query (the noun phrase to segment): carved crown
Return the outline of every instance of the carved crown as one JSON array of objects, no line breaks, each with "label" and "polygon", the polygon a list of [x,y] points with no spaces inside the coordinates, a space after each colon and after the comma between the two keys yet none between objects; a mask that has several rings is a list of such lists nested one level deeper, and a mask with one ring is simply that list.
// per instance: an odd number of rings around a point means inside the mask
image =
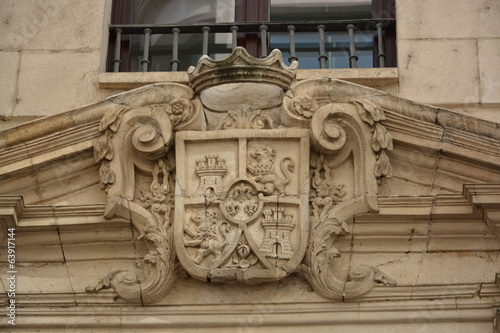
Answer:
[{"label": "carved crown", "polygon": [[290,66],[286,66],[283,61],[281,52],[275,48],[266,58],[258,58],[252,57],[243,47],[236,47],[233,52],[228,58],[218,61],[212,59],[206,55],[201,57],[196,67],[191,66],[188,70],[188,76],[193,90],[198,93],[208,88],[224,84],[231,83],[251,82],[258,83],[266,83],[276,85],[286,90],[295,78],[298,65],[298,61],[293,61]]}]

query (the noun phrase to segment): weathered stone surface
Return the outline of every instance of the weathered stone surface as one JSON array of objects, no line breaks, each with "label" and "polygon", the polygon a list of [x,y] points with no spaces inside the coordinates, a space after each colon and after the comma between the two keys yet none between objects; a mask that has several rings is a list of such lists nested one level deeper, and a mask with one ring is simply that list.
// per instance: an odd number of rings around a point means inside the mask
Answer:
[{"label": "weathered stone surface", "polygon": [[[17,84],[17,74],[19,67],[20,52],[0,52],[0,62],[2,65],[2,69],[0,72],[0,103],[1,107],[0,112],[0,116],[9,117],[13,115],[14,106],[16,102]],[[0,122],[4,122],[2,118]]]},{"label": "weathered stone surface", "polygon": [[18,103],[15,108],[13,114],[17,116],[36,115],[50,115],[59,113],[63,110],[69,109],[95,101],[95,90],[94,83],[99,67],[100,56],[98,52],[56,53],[22,52],[17,95]]},{"label": "weathered stone surface", "polygon": [[[499,90],[500,92],[500,70],[495,60],[500,58],[500,38],[496,38],[494,39],[482,39],[478,40],[479,73],[480,77],[480,85],[481,103],[500,103]],[[500,122],[499,118],[493,118],[493,121]]]},{"label": "weathered stone surface", "polygon": [[448,253],[428,253],[424,256],[419,274],[417,283],[423,284],[428,283],[433,283],[437,279],[446,284],[451,284],[476,282],[480,282],[493,279],[495,274],[499,270],[497,254],[490,254],[483,252],[450,252]]},{"label": "weathered stone surface", "polygon": [[[397,11],[398,25],[398,35],[403,39],[409,39],[430,38],[435,39],[458,38],[498,37],[498,31],[500,28],[500,22],[496,19],[500,14],[500,4],[494,0],[486,0],[480,1],[470,0],[462,1],[458,3],[453,0],[444,0],[440,1],[428,0],[417,1],[407,0],[398,0],[396,7]],[[438,50],[435,50],[436,58],[442,56]]]},{"label": "weathered stone surface", "polygon": [[[450,104],[479,103],[479,86],[478,67],[477,44],[475,40],[423,40],[401,40],[398,44],[400,83],[400,97],[431,104]],[[453,82],[459,82],[459,85],[449,86]]]},{"label": "weathered stone surface", "polygon": [[100,48],[104,35],[106,1],[92,0],[81,2],[76,2],[69,0],[48,0],[42,3],[28,0],[15,1],[17,2],[3,1],[0,5],[0,20],[3,33],[0,39],[0,49],[7,50],[80,50],[90,49],[95,50]]}]

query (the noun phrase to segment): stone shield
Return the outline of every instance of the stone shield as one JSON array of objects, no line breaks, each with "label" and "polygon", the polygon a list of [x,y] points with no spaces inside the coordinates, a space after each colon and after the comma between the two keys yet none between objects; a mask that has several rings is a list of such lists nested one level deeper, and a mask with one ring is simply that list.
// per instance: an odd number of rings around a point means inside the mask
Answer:
[{"label": "stone shield", "polygon": [[256,282],[277,280],[295,271],[303,259],[306,249],[309,231],[308,218],[309,180],[309,131],[301,129],[278,129],[274,130],[232,130],[205,132],[184,131],[176,134],[176,184],[174,238],[176,253],[182,266],[192,277],[207,281],[233,281]]}]

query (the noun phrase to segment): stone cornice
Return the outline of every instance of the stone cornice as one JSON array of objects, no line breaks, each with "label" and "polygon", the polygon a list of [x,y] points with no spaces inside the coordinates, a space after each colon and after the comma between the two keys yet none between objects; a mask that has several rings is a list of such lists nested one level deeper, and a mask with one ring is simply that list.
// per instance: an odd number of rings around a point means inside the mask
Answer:
[{"label": "stone cornice", "polygon": [[36,205],[32,206],[25,206],[24,202],[21,196],[0,196],[0,221],[4,220],[7,226],[16,227],[14,226],[31,228],[36,227],[47,227],[92,224],[106,224],[120,222],[126,222],[122,219],[118,218],[110,222],[104,218],[104,204],[100,205],[75,205],[53,206]]},{"label": "stone cornice", "polygon": [[[266,329],[323,325],[370,324],[370,325],[387,324],[431,323],[436,322],[444,323],[491,322],[497,305],[493,299],[483,299],[472,302],[466,299],[450,299],[440,298],[429,303],[418,298],[406,300],[398,299],[375,301],[368,303],[333,303],[329,302],[282,304],[274,304],[266,302],[255,304],[212,304],[209,310],[203,305],[152,306],[146,307],[128,306],[116,301],[113,307],[99,299],[92,302],[77,303],[80,295],[58,295],[46,294],[38,299],[38,305],[34,299],[17,310],[18,320],[15,326],[21,329],[46,327],[54,329],[61,328],[113,329],[117,327],[124,329],[196,329],[201,327],[215,329],[258,328]],[[101,295],[111,301],[110,295]],[[24,297],[18,296],[20,302],[24,301]],[[5,317],[5,308],[0,311]],[[459,292],[461,287],[455,286]],[[434,286],[437,292],[439,286]]]},{"label": "stone cornice", "polygon": [[[69,129],[75,127],[99,121],[106,111],[125,106],[138,106],[146,104],[157,96],[167,84],[157,83],[112,96],[102,101],[75,109],[56,115],[40,119],[0,132],[0,153],[13,146]],[[324,79],[330,82],[334,82],[340,90],[350,90],[345,99],[362,98],[368,98],[374,102],[380,104],[388,114],[392,113],[393,118],[399,118],[402,125],[408,125],[407,119],[419,120],[424,123],[438,125],[434,130],[439,132],[439,127],[460,130],[496,140],[500,139],[500,124],[494,123],[453,112],[445,109],[422,104],[399,98],[381,91],[352,83],[333,79]],[[138,103],[142,99],[144,100]]]}]

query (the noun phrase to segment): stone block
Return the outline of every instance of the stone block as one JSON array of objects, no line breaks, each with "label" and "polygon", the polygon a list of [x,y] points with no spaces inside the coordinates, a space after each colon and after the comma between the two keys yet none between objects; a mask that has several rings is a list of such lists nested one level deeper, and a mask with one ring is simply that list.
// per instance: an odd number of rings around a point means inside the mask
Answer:
[{"label": "stone block", "polygon": [[103,30],[106,23],[105,17],[106,13],[106,1],[98,0],[79,1],[65,0],[54,0],[40,1],[22,0],[20,1],[1,1],[0,6],[0,24],[2,32],[0,39],[0,49],[11,50],[80,50],[88,49],[97,50],[101,47],[104,34]]},{"label": "stone block", "polygon": [[16,259],[18,263],[28,263],[45,262],[43,263],[52,262],[64,262],[64,258],[61,247],[60,245],[47,245],[45,246],[22,246],[18,247]]},{"label": "stone block", "polygon": [[12,116],[16,95],[18,73],[20,53],[18,52],[0,52],[0,62],[1,66],[0,75],[0,117],[7,117]]},{"label": "stone block", "polygon": [[[55,263],[44,263],[42,264],[35,264],[24,266],[18,266],[16,276],[16,291],[19,293],[55,293],[59,292],[64,293],[70,293],[73,291],[65,264]],[[0,274],[2,280],[6,280],[7,269],[1,269]]]},{"label": "stone block", "polygon": [[[486,39],[478,40],[479,67],[480,75],[480,85],[481,103],[500,103],[500,65],[499,61],[500,57],[500,38],[494,39]],[[500,23],[500,20],[496,21]]]},{"label": "stone block", "polygon": [[500,29],[500,2],[496,0],[467,0],[463,1],[449,0],[421,0],[417,1],[411,0],[397,0],[397,9],[398,37],[402,39],[425,38],[458,38],[481,37],[493,37],[497,36]]},{"label": "stone block", "polygon": [[[493,235],[486,236],[480,237],[463,237],[452,235],[450,236],[431,236],[429,242],[428,246],[428,250],[434,252],[438,251],[442,252],[449,251],[499,251],[500,249],[500,245],[497,238]],[[478,241],[479,238],[482,241]]]},{"label": "stone block", "polygon": [[445,253],[427,253],[423,259],[417,282],[419,284],[448,284],[469,283],[494,282],[495,278],[495,271],[498,270],[498,254],[489,254],[486,252],[447,252]]},{"label": "stone block", "polygon": [[354,253],[386,252],[390,253],[411,252],[421,252],[425,251],[426,239],[425,237],[406,237],[401,236],[391,237],[384,236],[376,237],[361,237],[354,237],[352,248]]},{"label": "stone block", "polygon": [[83,260],[115,259],[133,259],[138,257],[135,250],[133,243],[127,242],[93,242],[95,243],[73,244],[62,244],[66,261]]},{"label": "stone block", "polygon": [[99,281],[101,279],[111,272],[118,270],[129,270],[135,268],[134,260],[100,260],[96,261],[68,262],[67,267],[70,280],[75,292],[85,292],[85,288],[89,286],[95,286]]},{"label": "stone block", "polygon": [[[407,149],[404,147],[396,146],[393,151],[388,152],[392,163],[394,177],[408,182],[411,184],[405,184],[405,182],[401,188],[393,188],[393,193],[413,195],[418,194],[426,194],[426,192],[413,192],[412,184],[427,187],[432,183],[434,171],[436,164],[437,154],[423,150],[411,149]],[[387,181],[392,183],[392,178]]]},{"label": "stone block", "polygon": [[18,103],[14,110],[14,116],[44,116],[51,115],[92,102],[97,89],[94,85],[99,67],[99,52],[89,53],[51,53],[23,52],[21,59],[21,65],[18,88]]},{"label": "stone block", "polygon": [[424,254],[418,253],[372,253],[368,254],[353,254],[350,267],[354,267],[364,265],[372,266],[376,267],[396,281],[398,286],[405,285],[414,285],[416,282],[418,277],[418,273]]},{"label": "stone block", "polygon": [[479,103],[479,91],[477,45],[475,40],[415,40],[409,41],[403,40],[398,43],[398,58],[400,78],[400,97],[414,100],[421,103],[434,104],[452,104]]},{"label": "stone block", "polygon": [[[442,105],[446,108],[459,113],[468,115],[472,117],[490,121],[496,123],[500,123],[500,114],[498,104],[474,104],[472,105],[448,105],[450,106]],[[490,91],[490,87],[481,87],[481,100],[487,100],[485,91]],[[497,88],[496,92],[500,91],[500,88]]]}]

